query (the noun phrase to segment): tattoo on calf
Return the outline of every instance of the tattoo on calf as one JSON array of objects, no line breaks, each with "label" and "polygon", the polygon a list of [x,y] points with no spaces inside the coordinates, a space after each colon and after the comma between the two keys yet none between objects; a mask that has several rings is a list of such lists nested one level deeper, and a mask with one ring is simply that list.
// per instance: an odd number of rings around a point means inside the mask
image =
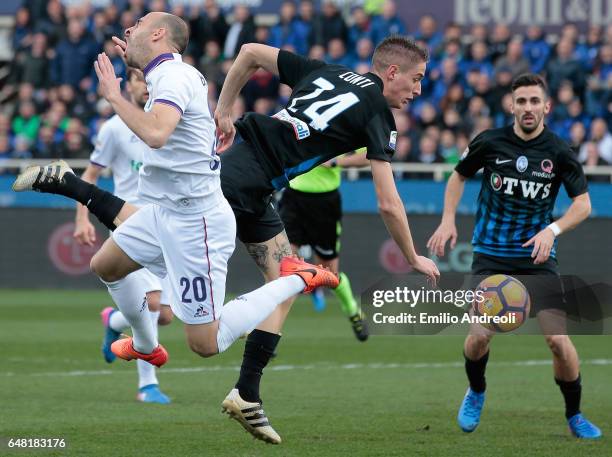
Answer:
[{"label": "tattoo on calf", "polygon": [[279,264],[283,257],[290,256],[293,254],[290,244],[286,240],[282,240],[280,243],[276,242],[276,247],[272,255],[275,260],[276,260]]},{"label": "tattoo on calf", "polygon": [[249,254],[253,259],[257,265],[261,270],[265,272],[267,268],[268,248],[265,244],[250,243],[246,243],[245,246]]}]

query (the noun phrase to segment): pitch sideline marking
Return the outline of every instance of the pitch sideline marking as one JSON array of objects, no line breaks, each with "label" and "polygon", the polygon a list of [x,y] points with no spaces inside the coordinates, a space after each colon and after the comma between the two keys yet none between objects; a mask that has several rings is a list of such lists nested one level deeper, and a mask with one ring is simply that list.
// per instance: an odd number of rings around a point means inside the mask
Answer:
[{"label": "pitch sideline marking", "polygon": [[[285,364],[281,365],[272,365],[266,368],[266,371],[285,371],[318,369],[337,370],[368,369],[421,369],[444,368],[460,368],[464,366],[464,362],[416,363],[351,363],[347,364],[325,363],[320,362],[316,364],[296,365]],[[102,376],[115,374],[128,373],[128,371],[98,370],[72,370],[74,371],[21,373],[10,372],[2,373],[4,377],[24,376],[41,377],[68,377],[91,376]],[[236,372],[240,371],[240,366],[232,366],[217,365],[213,366],[175,368],[163,368],[161,373],[190,373],[224,371],[231,371]],[[539,360],[528,360],[509,362],[490,362],[489,365],[496,366],[517,366],[528,367],[553,365],[551,360],[543,359]],[[581,361],[581,365],[592,365],[605,366],[612,365],[612,359],[591,359]]]}]

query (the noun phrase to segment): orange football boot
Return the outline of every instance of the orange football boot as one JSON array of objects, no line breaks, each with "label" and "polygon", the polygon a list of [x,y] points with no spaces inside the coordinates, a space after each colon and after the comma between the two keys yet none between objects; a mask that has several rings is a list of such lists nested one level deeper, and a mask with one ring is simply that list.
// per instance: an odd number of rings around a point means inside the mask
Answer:
[{"label": "orange football boot", "polygon": [[303,292],[308,293],[319,287],[337,288],[339,284],[339,277],[326,268],[310,264],[294,256],[283,257],[280,264],[281,277],[292,275],[294,274],[300,276],[306,286]]},{"label": "orange football boot", "polygon": [[126,338],[120,339],[112,343],[111,347],[111,351],[118,357],[125,360],[141,359],[148,362],[153,365],[157,366],[158,368],[165,364],[168,360],[168,354],[166,350],[162,345],[158,345],[152,353],[148,354],[140,353],[133,348],[133,337],[128,337]]}]

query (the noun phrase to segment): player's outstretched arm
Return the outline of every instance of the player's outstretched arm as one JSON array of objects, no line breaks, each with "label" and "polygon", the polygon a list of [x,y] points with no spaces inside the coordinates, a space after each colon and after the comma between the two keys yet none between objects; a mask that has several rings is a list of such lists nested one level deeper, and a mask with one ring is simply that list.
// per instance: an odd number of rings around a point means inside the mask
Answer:
[{"label": "player's outstretched arm", "polygon": [[217,153],[222,153],[232,144],[235,132],[231,116],[232,108],[243,87],[255,72],[261,68],[278,75],[279,73],[277,61],[278,57],[279,49],[261,44],[249,43],[242,46],[236,59],[232,65],[224,82],[218,102],[214,117],[217,127],[217,134],[218,140]]},{"label": "player's outstretched arm", "polygon": [[444,206],[441,223],[428,241],[427,246],[431,253],[435,254],[439,257],[444,256],[446,243],[450,240],[450,249],[454,249],[458,235],[455,221],[456,211],[464,191],[465,183],[466,178],[454,170],[447,183],[445,191]]},{"label": "player's outstretched arm", "polygon": [[534,264],[540,264],[545,263],[548,259],[553,246],[555,238],[561,234],[574,228],[587,218],[591,212],[591,205],[589,193],[586,192],[573,198],[573,202],[562,217],[538,233],[523,245],[524,247],[533,246],[531,257],[534,258]]},{"label": "player's outstretched arm", "polygon": [[365,153],[355,152],[357,153],[343,155],[337,158],[337,164],[342,167],[346,168],[353,167],[365,167],[370,165],[370,160],[367,158]]},{"label": "player's outstretched arm", "polygon": [[122,96],[120,86],[121,78],[116,77],[113,66],[106,54],[102,52],[94,64],[94,68],[99,80],[99,92],[112,106],[115,112],[125,123],[129,128],[133,132],[150,147],[156,149],[164,146],[180,120],[181,115],[175,107],[159,103],[155,103],[149,112],[145,112]]},{"label": "player's outstretched arm", "polygon": [[415,250],[404,205],[396,188],[392,170],[390,163],[379,160],[371,160],[371,166],[378,204],[380,214],[390,234],[399,247],[409,263],[415,270],[420,272],[427,276],[434,286],[440,275],[438,268],[432,260],[417,254]]},{"label": "player's outstretched arm", "polygon": [[[95,228],[89,219],[89,212],[87,207],[77,202],[75,222],[75,228],[73,236],[79,244],[84,245],[93,246],[96,240],[96,235]],[[93,184],[97,183],[102,168],[93,164],[89,164],[80,178],[86,182]]]}]

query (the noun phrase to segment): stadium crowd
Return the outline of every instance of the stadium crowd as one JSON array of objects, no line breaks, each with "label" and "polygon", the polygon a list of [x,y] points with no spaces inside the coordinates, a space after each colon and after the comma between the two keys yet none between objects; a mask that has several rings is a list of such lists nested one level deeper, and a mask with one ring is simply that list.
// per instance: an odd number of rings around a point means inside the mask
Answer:
[{"label": "stadium crowd", "polygon": [[[491,28],[479,24],[467,29],[452,23],[441,25],[430,15],[421,16],[417,30],[409,30],[398,15],[394,1],[366,0],[364,6],[341,12],[332,1],[323,0],[319,12],[310,0],[282,2],[277,25],[259,26],[248,7],[239,5],[226,12],[213,0],[203,0],[196,6],[162,0],[100,0],[89,2],[78,0],[24,0],[23,5],[16,13],[12,41],[14,56],[8,81],[0,93],[4,108],[0,112],[0,158],[88,158],[101,124],[113,114],[110,105],[98,96],[93,62],[97,53],[104,51],[109,55],[118,76],[125,78],[125,65],[114,49],[110,37],[117,35],[149,11],[168,11],[186,18],[191,28],[191,42],[183,59],[197,67],[208,80],[210,101],[212,109],[232,60],[244,42],[259,42],[290,50],[315,58],[348,66],[358,73],[367,72],[374,47],[386,36],[395,33],[408,34],[429,48],[431,56],[421,95],[404,111],[394,112],[398,129],[395,161],[430,163],[455,163],[471,138],[483,129],[502,126],[511,122],[509,86],[514,76],[529,70],[546,76],[553,99],[553,107],[546,124],[572,144],[582,163],[590,165],[612,165],[612,25],[607,28],[592,26],[584,36],[574,24],[566,24],[558,34],[546,36],[538,26],[529,27],[524,36],[513,35],[507,25],[499,24]],[[272,115],[287,101],[290,92],[273,75],[260,71],[250,80],[235,108],[236,119],[247,109]]]}]

